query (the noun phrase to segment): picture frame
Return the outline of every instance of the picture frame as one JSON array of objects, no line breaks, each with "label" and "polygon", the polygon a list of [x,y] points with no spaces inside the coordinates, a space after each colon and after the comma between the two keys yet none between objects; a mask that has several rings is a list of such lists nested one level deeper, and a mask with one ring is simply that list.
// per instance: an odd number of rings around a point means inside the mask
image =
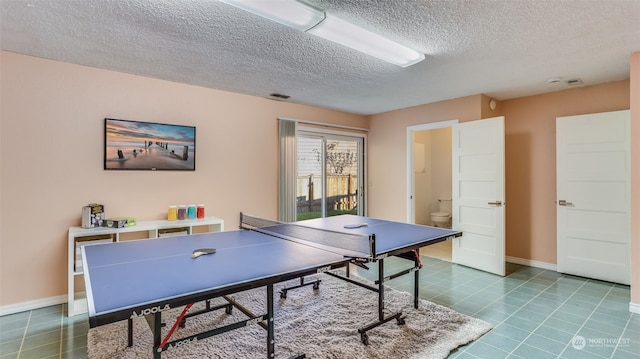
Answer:
[{"label": "picture frame", "polygon": [[104,170],[163,171],[195,171],[196,157],[196,128],[192,126],[107,118],[104,119]]}]

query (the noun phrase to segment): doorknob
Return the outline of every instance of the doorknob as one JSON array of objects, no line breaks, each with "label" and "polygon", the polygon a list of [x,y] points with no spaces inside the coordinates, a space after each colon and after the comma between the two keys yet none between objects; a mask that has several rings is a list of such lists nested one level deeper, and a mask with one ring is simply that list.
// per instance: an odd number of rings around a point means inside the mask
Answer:
[{"label": "doorknob", "polygon": [[563,206],[573,206],[573,203],[569,202],[568,202],[565,200],[559,200],[558,203],[558,205]]},{"label": "doorknob", "polygon": [[488,202],[489,205],[493,205],[499,207],[503,206],[502,205],[502,202],[500,201],[496,201],[494,202]]}]

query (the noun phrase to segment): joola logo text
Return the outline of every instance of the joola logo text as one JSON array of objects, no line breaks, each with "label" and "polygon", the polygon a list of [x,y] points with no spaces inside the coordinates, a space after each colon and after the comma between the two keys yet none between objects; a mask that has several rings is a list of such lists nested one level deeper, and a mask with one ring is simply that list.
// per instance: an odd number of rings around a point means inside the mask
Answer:
[{"label": "joola logo text", "polygon": [[180,347],[181,346],[190,343],[195,342],[198,340],[197,337],[192,337],[194,338],[182,340],[168,346],[167,349],[168,350]]},{"label": "joola logo text", "polygon": [[143,309],[140,313],[135,312],[134,310],[130,318],[132,319],[135,318],[148,315],[153,314],[170,309],[170,308],[169,304],[167,304],[163,307],[159,306],[148,308]]},{"label": "joola logo text", "polygon": [[326,267],[322,267],[317,269],[317,273],[323,273],[328,271],[331,270],[331,266],[324,266]]}]

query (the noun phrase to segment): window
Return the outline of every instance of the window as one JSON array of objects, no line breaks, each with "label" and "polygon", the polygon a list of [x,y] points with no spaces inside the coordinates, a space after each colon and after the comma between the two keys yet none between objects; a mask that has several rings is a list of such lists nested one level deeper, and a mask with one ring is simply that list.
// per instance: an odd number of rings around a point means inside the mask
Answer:
[{"label": "window", "polygon": [[[286,146],[289,151],[295,148],[295,161],[292,161],[292,154],[288,154],[288,160],[283,159],[283,136],[281,130],[281,166],[280,221],[300,220],[344,214],[364,215],[364,153],[366,136],[362,134],[343,131],[327,130],[310,127],[296,126],[295,146],[290,143]],[[289,176],[287,182],[283,176]],[[291,167],[296,167],[292,172]],[[287,219],[282,214],[287,214]]]}]

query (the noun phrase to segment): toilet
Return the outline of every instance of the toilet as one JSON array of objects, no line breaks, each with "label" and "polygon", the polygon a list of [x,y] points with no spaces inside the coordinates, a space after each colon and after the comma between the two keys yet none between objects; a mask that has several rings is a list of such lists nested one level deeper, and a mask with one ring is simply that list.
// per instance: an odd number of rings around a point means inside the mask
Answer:
[{"label": "toilet", "polygon": [[438,198],[438,212],[434,212],[430,214],[432,225],[436,227],[445,228],[451,228],[451,198]]}]

